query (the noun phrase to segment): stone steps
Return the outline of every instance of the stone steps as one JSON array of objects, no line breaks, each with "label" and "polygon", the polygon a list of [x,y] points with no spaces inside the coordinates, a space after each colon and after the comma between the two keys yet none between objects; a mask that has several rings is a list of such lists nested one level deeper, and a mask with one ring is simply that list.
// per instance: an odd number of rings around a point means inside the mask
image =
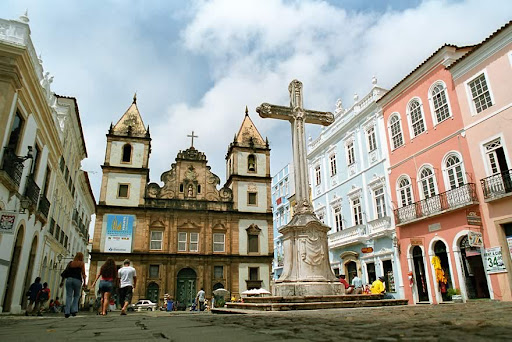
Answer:
[{"label": "stone steps", "polygon": [[381,300],[384,296],[380,294],[362,295],[333,295],[311,296],[291,296],[287,297],[277,296],[253,297],[248,297],[244,298],[244,303],[260,303],[258,304],[267,303],[301,303],[324,302],[333,302],[356,301]]},{"label": "stone steps", "polygon": [[[381,299],[377,300],[374,299],[370,300],[353,300],[331,301],[303,302],[297,302],[293,301],[285,302],[274,302],[252,303],[247,302],[241,303],[226,303],[227,310],[245,310],[268,311],[278,311],[301,310],[331,309],[340,308],[378,307],[389,306],[407,305],[408,301],[405,299]],[[211,311],[215,313],[215,309]]]}]

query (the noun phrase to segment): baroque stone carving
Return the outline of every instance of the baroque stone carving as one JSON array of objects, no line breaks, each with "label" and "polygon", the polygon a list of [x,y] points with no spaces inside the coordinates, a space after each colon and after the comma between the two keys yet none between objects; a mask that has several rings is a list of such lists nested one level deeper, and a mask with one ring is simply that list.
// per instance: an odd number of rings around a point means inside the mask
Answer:
[{"label": "baroque stone carving", "polygon": [[324,259],[325,253],[323,246],[323,242],[321,237],[317,231],[312,230],[307,233],[307,237],[299,239],[301,248],[300,252],[301,254],[301,259],[306,263],[312,266],[320,265]]}]

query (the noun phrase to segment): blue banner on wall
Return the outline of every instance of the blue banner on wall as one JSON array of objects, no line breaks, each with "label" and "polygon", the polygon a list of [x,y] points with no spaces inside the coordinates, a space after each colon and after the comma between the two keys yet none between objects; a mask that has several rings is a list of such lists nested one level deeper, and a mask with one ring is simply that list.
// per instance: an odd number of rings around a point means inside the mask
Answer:
[{"label": "blue banner on wall", "polygon": [[135,219],[135,215],[128,215],[106,214],[106,234],[105,239],[104,252],[119,253],[131,253],[132,249],[132,244],[133,226]]}]

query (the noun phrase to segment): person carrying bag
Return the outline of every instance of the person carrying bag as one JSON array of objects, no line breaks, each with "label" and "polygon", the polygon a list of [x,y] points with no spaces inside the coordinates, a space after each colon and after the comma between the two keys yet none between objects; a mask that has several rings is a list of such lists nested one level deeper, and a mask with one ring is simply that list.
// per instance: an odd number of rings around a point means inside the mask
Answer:
[{"label": "person carrying bag", "polygon": [[86,284],[85,265],[83,260],[84,258],[83,253],[77,252],[72,262],[68,263],[66,269],[61,274],[62,280],[59,287],[63,287],[65,281],[66,292],[65,315],[67,319],[70,315],[75,317],[78,311],[78,306],[82,291],[82,286],[85,288]]}]

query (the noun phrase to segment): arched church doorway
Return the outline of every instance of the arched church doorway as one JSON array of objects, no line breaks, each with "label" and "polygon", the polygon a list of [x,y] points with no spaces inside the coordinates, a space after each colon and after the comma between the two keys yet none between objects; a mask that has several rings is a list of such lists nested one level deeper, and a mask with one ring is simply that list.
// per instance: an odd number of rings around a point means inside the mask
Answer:
[{"label": "arched church doorway", "polygon": [[178,302],[182,305],[191,306],[196,296],[196,273],[193,269],[189,268],[184,268],[179,271],[177,277],[176,298]]},{"label": "arched church doorway", "polygon": [[[444,272],[444,276],[446,279],[446,285],[439,281],[439,289],[441,293],[442,299],[444,301],[452,300],[449,298],[447,289],[452,288],[453,286],[450,270],[447,250],[446,246],[444,242],[439,240],[439,241],[435,242],[434,247],[434,252],[435,256],[439,257],[442,271]],[[435,281],[438,281],[436,276]]]},{"label": "arched church doorway", "polygon": [[160,304],[159,303],[159,285],[153,282],[151,282],[147,287],[146,297],[154,303]]},{"label": "arched church doorway", "polygon": [[224,285],[221,283],[216,283],[215,285],[214,283],[213,290],[214,291],[218,289],[223,288],[224,288]]},{"label": "arched church doorway", "polygon": [[481,249],[477,247],[471,247],[469,244],[468,237],[466,234],[460,241],[459,245],[460,247],[462,262],[462,268],[468,299],[485,298],[490,298],[487,280],[482,260]]},{"label": "arched church doorway", "polygon": [[[33,280],[32,278],[37,248],[38,239],[37,236],[34,236],[30,251],[29,258],[25,275],[24,285],[24,289],[22,292],[21,297],[22,309],[25,309],[27,304],[26,296],[25,295],[29,288]],[[48,279],[42,278],[40,283],[44,283]]]},{"label": "arched church doorway", "polygon": [[357,275],[357,266],[356,262],[352,261],[348,261],[350,262],[345,263],[345,273],[347,281],[350,285],[352,283],[352,279]]},{"label": "arched church doorway", "polygon": [[21,252],[24,238],[24,227],[20,226],[17,234],[16,239],[13,250],[11,256],[11,263],[9,269],[4,299],[3,304],[3,312],[10,312],[11,308],[12,300],[15,284],[16,276],[18,271]]},{"label": "arched church doorway", "polygon": [[415,246],[412,251],[413,263],[414,270],[415,282],[416,291],[418,295],[418,302],[429,302],[428,291],[428,283],[426,278],[424,262],[423,253],[421,247]]}]

